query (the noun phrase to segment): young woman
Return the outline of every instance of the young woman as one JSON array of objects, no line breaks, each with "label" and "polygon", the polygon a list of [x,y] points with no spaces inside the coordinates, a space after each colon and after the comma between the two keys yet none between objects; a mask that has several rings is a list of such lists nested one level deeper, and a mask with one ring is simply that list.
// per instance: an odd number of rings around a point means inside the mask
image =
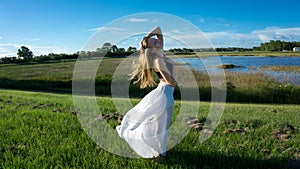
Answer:
[{"label": "young woman", "polygon": [[144,158],[149,158],[161,156],[165,156],[166,148],[167,144],[168,130],[171,122],[174,102],[173,94],[174,88],[177,84],[175,80],[175,64],[168,58],[166,56],[163,49],[163,35],[160,27],[156,27],[143,38],[141,42],[140,53],[137,63],[131,77],[135,84],[139,83],[141,88],[150,87],[156,85],[153,77],[153,73],[157,75],[160,81],[157,87],[149,93],[134,107],[126,113],[120,125],[116,127],[118,133],[120,137],[127,141],[131,148],[140,156]]}]

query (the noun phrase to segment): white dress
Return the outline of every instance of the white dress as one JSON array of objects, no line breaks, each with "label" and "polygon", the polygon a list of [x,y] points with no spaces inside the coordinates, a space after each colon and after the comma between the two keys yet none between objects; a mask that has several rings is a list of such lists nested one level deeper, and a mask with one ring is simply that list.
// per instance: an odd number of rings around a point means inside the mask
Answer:
[{"label": "white dress", "polygon": [[[134,107],[126,113],[122,120],[121,125],[117,126],[116,129],[120,137],[123,138],[138,155],[144,158],[150,158],[158,156],[160,154],[165,155],[167,145],[168,131],[172,118],[172,116],[174,101],[173,93],[175,88],[171,86],[164,82],[160,81],[157,87],[149,93]],[[165,57],[163,50],[158,50],[157,53],[163,61],[161,65],[165,65],[164,70],[168,69],[169,72],[174,78],[176,73],[173,62]]]},{"label": "white dress", "polygon": [[173,107],[174,103],[173,93],[175,88],[171,86],[164,82],[160,82],[157,87],[149,93],[134,107],[126,113],[120,125],[116,127],[118,133],[121,138],[125,139],[132,149],[140,156],[144,158],[150,158],[158,156],[160,154],[165,155],[167,143],[168,131],[172,118]]}]

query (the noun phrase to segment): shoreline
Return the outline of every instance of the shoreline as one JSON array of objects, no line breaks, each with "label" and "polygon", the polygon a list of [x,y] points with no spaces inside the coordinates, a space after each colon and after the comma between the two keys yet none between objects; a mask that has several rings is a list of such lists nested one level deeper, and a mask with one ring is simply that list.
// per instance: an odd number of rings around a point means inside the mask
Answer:
[{"label": "shoreline", "polygon": [[194,54],[175,54],[177,55],[171,54],[167,54],[168,57],[175,58],[188,58],[201,57],[218,56],[254,56],[271,57],[300,57],[300,52],[261,52],[257,51],[259,52],[197,52]]}]

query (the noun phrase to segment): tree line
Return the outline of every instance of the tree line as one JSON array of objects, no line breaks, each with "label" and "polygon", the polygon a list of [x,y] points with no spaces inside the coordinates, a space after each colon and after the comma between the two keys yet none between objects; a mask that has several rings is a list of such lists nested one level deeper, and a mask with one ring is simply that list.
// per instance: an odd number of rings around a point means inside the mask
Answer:
[{"label": "tree line", "polygon": [[127,49],[127,50],[124,48],[119,48],[115,45],[110,44],[112,43],[107,42],[103,44],[101,48],[97,48],[95,51],[82,51],[78,52],[78,54],[79,56],[88,58],[95,57],[103,57],[101,56],[110,57],[125,57],[130,55],[137,51],[136,47],[129,46]]},{"label": "tree line", "polygon": [[292,51],[294,47],[300,47],[300,42],[298,42],[292,41],[294,42],[287,41],[275,40],[277,41],[271,40],[270,41],[265,43],[261,43],[260,46],[256,47],[253,47],[253,50],[256,51]]},{"label": "tree line", "polygon": [[[0,64],[7,63],[15,63],[38,62],[42,62],[54,60],[73,59],[80,57],[84,57],[88,58],[93,57],[125,57],[130,55],[138,51],[136,47],[129,46],[127,49],[123,48],[119,48],[115,45],[107,42],[102,45],[102,47],[98,48],[94,51],[80,51],[76,53],[72,54],[58,54],[50,53],[47,55],[34,56],[33,52],[29,48],[25,46],[21,46],[21,47],[17,52],[18,57],[12,56],[14,57],[6,57],[0,58]],[[292,51],[294,47],[300,47],[300,42],[295,42],[276,40],[270,40],[269,42],[261,43],[260,46],[256,46],[252,48],[229,47],[225,48],[198,48],[194,49],[186,48],[173,48],[168,50],[166,54],[195,54],[195,52],[234,52],[257,51]]]},{"label": "tree line", "polygon": [[115,45],[113,45],[107,42],[108,43],[104,43],[102,47],[98,48],[94,51],[79,51],[73,54],[67,54],[61,53],[63,54],[58,54],[50,53],[47,55],[34,56],[33,52],[27,47],[25,46],[21,46],[19,50],[18,48],[17,54],[17,58],[16,56],[10,57],[6,57],[0,58],[0,64],[13,63],[18,63],[39,62],[43,62],[59,60],[68,59],[77,59],[79,56],[88,58],[93,57],[123,57],[132,54],[138,50],[134,47],[128,47],[126,51],[125,48],[119,48]]},{"label": "tree line", "polygon": [[292,41],[293,42],[288,41],[274,40],[270,40],[269,42],[261,43],[260,46],[255,46],[251,48],[231,47],[210,48],[199,48],[193,49],[181,48],[177,48],[169,49],[168,52],[176,55],[177,54],[195,54],[195,52],[238,52],[257,51],[293,51],[293,48],[296,47],[300,47],[300,42]]}]

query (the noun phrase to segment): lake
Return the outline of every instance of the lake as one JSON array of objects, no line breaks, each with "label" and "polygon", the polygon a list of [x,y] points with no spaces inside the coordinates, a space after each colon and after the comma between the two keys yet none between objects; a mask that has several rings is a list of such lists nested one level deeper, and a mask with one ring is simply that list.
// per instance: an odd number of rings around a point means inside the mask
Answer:
[{"label": "lake", "polygon": [[258,67],[265,66],[300,66],[300,57],[279,57],[257,56],[210,56],[208,57],[201,57],[201,59],[197,58],[176,58],[174,62],[183,62],[189,65],[196,70],[201,71],[211,70],[210,71],[218,70],[217,66],[221,64],[233,64],[239,66],[238,68],[226,69],[226,71],[233,72],[244,72],[248,73],[253,72],[261,72],[273,77],[279,81],[284,82],[288,81],[293,84],[300,85],[300,72],[295,73],[291,72],[282,72],[284,71],[278,72],[270,70],[260,69]]}]

